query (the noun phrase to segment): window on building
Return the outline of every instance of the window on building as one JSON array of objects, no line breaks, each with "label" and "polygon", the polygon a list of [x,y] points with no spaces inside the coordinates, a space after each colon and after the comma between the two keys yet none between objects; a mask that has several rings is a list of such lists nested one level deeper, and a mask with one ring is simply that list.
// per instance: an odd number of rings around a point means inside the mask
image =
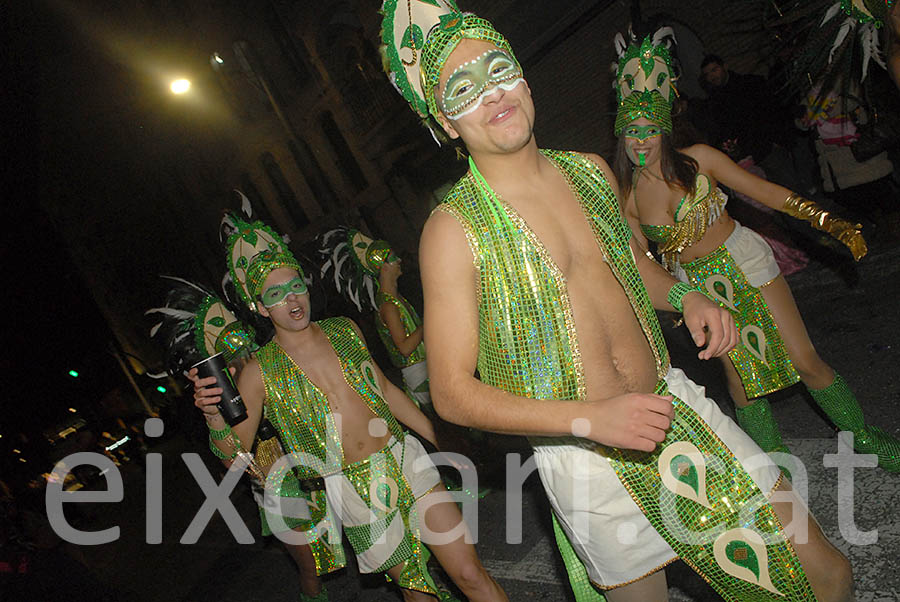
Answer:
[{"label": "window on building", "polygon": [[295,229],[301,229],[310,224],[310,220],[300,205],[296,196],[284,175],[282,170],[275,159],[272,154],[267,152],[261,156],[261,163],[269,179],[276,191],[283,206],[287,211],[294,225]]},{"label": "window on building", "polygon": [[277,43],[282,53],[287,59],[291,67],[291,72],[296,78],[296,84],[303,89],[312,82],[312,74],[305,59],[305,52],[285,26],[285,21],[272,3],[266,3],[264,11],[265,19],[274,39]]},{"label": "window on building", "polygon": [[341,171],[357,192],[366,188],[367,182],[343,134],[337,125],[331,112],[324,112],[320,118],[320,125],[336,156]]},{"label": "window on building", "polygon": [[289,149],[298,167],[305,178],[313,194],[316,201],[322,208],[324,213],[328,213],[333,210],[337,202],[337,198],[332,187],[328,181],[317,159],[305,141],[298,138],[296,141],[292,140],[288,142]]}]

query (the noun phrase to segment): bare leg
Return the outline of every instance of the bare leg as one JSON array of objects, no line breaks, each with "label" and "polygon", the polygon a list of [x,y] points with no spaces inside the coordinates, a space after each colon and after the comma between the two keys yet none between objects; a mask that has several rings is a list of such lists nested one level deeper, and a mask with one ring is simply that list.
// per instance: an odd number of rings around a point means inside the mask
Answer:
[{"label": "bare leg", "polygon": [[800,499],[793,490],[789,481],[783,480],[773,496],[772,505],[777,516],[785,527],[791,524],[796,504],[798,519],[805,521],[807,539],[806,543],[799,543],[793,532],[789,537],[816,597],[819,602],[854,602],[852,568],[847,558],[829,542]]},{"label": "bare leg", "polygon": [[[291,544],[283,542],[286,549],[296,564],[299,570],[301,591],[305,596],[315,597],[321,592],[322,586],[317,574],[315,560],[308,544]],[[299,528],[294,530],[300,532]]]},{"label": "bare leg", "polygon": [[[804,521],[807,535],[805,543],[799,543],[792,532],[789,538],[798,556],[816,597],[819,602],[853,602],[852,571],[849,561],[827,540],[816,522],[812,519],[803,503],[792,489],[789,481],[784,480],[777,490],[773,500],[773,507],[782,524],[786,526],[791,524],[795,503],[798,510],[798,520]],[[604,592],[608,602],[663,602],[668,600],[665,574],[663,570],[629,585]]]},{"label": "bare leg", "polygon": [[720,358],[726,379],[726,383],[728,391],[736,407],[746,407],[752,403],[748,398],[739,374],[733,364],[729,356],[725,355]]},{"label": "bare leg", "polygon": [[778,328],[792,362],[804,383],[811,389],[823,389],[831,385],[835,377],[834,371],[818,355],[809,336],[792,294],[783,276],[779,275],[773,282],[760,289]]},{"label": "bare leg", "polygon": [[817,354],[810,340],[790,291],[783,278],[779,277],[761,290],[780,329],[791,359],[813,398],[838,429],[854,432],[854,447],[858,453],[878,454],[879,466],[888,471],[900,472],[900,440],[877,427],[866,424],[863,410],[849,386]]},{"label": "bare leg", "polygon": [[781,436],[780,430],[773,416],[769,402],[766,397],[759,397],[752,400],[748,400],[739,374],[727,356],[722,358],[725,373],[729,391],[734,402],[737,421],[741,428],[767,453],[775,452],[790,453]]},{"label": "bare leg", "polygon": [[668,601],[668,589],[664,570],[660,570],[652,574],[626,586],[604,591],[604,594],[608,602],[664,602]]},{"label": "bare leg", "polygon": [[454,541],[446,541],[449,537],[441,535],[456,530],[460,524],[465,525],[457,505],[452,500],[441,483],[437,488],[417,502],[419,516],[436,541],[424,540],[449,576],[471,602],[501,602],[508,601],[506,594],[484,568],[479,559],[473,545],[465,542],[465,534],[460,534]]}]

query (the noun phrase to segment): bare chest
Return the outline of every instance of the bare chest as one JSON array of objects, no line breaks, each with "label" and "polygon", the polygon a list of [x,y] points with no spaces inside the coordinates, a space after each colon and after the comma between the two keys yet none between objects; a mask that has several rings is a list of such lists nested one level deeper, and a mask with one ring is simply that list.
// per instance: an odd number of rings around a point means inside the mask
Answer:
[{"label": "bare chest", "polygon": [[603,256],[597,244],[591,227],[581,205],[567,185],[553,190],[543,196],[527,198],[516,207],[519,216],[534,236],[536,245],[544,253],[567,280],[578,279],[580,271],[595,262],[602,262]]},{"label": "bare chest", "polygon": [[661,180],[646,176],[638,179],[637,184],[632,193],[635,200],[635,206],[641,223],[655,225],[673,225],[675,221],[674,217],[676,209],[682,196],[678,190],[674,190]]}]

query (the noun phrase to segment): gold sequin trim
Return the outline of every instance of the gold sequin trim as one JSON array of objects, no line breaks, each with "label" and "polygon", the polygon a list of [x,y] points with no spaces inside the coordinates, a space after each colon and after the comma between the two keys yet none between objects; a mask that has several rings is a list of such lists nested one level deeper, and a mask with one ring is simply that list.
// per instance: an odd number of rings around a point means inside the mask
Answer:
[{"label": "gold sequin trim", "polygon": [[[559,287],[560,303],[569,340],[577,388],[577,399],[583,400],[587,397],[583,363],[568,291],[567,281],[563,273],[546,248],[523,217],[504,199],[493,190],[497,202],[514,224],[521,229],[526,238],[544,263],[548,267]],[[569,187],[577,204],[584,210],[578,194],[570,185]],[[554,167],[569,181],[568,177],[553,160],[548,161]],[[467,176],[476,187],[479,185],[470,171]],[[607,256],[601,244],[604,261]]]},{"label": "gold sequin trim", "polygon": [[605,590],[612,590],[630,585],[647,577],[663,569],[675,561],[679,560],[679,557],[676,555],[657,567],[634,579],[614,585],[601,585],[592,580],[591,583],[596,587]]}]

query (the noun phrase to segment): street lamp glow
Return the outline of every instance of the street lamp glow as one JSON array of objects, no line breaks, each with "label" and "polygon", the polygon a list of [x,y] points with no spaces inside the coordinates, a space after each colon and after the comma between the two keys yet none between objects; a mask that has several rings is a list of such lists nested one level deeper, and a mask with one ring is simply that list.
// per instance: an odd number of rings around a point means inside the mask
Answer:
[{"label": "street lamp glow", "polygon": [[213,59],[216,63],[221,64],[225,63],[224,62],[224,61],[221,57],[217,51],[213,55]]},{"label": "street lamp glow", "polygon": [[172,82],[170,86],[172,93],[179,95],[183,94],[189,91],[191,84],[190,80],[184,79],[179,79]]},{"label": "street lamp glow", "polygon": [[77,410],[74,408],[70,407],[69,409],[68,407],[68,411],[72,413],[77,413]]}]

